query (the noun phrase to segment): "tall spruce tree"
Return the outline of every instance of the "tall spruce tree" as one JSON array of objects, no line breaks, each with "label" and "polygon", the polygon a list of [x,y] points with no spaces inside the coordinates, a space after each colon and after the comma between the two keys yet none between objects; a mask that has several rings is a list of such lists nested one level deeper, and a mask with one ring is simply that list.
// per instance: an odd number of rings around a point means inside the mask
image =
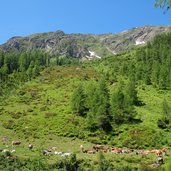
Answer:
[{"label": "tall spruce tree", "polygon": [[128,97],[129,95],[129,99],[131,100],[129,100],[131,105],[138,105],[138,98],[137,94],[136,85],[135,76],[134,76],[130,78],[128,83],[126,87],[126,92],[125,93]]},{"label": "tall spruce tree", "polygon": [[125,119],[124,114],[124,94],[121,88],[119,87],[116,92],[113,93],[111,99],[111,113],[113,121],[118,124],[123,123]]},{"label": "tall spruce tree", "polygon": [[165,98],[162,103],[162,117],[159,119],[157,123],[159,127],[164,129],[170,127],[171,121],[171,113],[170,106],[169,106],[167,101]]},{"label": "tall spruce tree", "polygon": [[99,128],[104,130],[106,131],[110,131],[111,127],[110,120],[110,115],[109,111],[110,107],[109,98],[109,92],[108,88],[104,79],[102,79],[96,84],[91,84],[91,86],[89,86],[89,88],[87,96],[87,102],[89,111],[87,114],[87,123],[89,128],[91,129],[95,129]]},{"label": "tall spruce tree", "polygon": [[1,67],[1,69],[0,70],[2,78],[6,78],[9,73],[9,69],[6,63]]},{"label": "tall spruce tree", "polygon": [[163,117],[169,119],[170,121],[171,117],[171,113],[170,108],[166,99],[164,99],[162,103],[162,109]]},{"label": "tall spruce tree", "polygon": [[32,77],[33,75],[34,62],[32,60],[31,62],[28,69],[27,70],[27,75],[29,81]]},{"label": "tall spruce tree", "polygon": [[136,92],[133,88],[135,87],[130,84],[131,86],[128,90],[124,92],[123,88],[123,84],[124,83],[120,82],[118,87],[116,91],[112,94],[111,101],[111,114],[114,122],[118,124],[124,123],[125,122],[129,122],[134,118],[136,114],[134,106],[134,100],[136,100],[137,96],[136,97]]},{"label": "tall spruce tree", "polygon": [[98,126],[102,128],[102,129],[106,131],[110,131],[111,127],[110,120],[110,109],[109,94],[109,90],[106,83],[105,79],[101,79],[99,82],[99,89],[97,93],[99,93],[99,102],[100,100],[99,109],[97,113],[99,115],[97,116],[98,122]]},{"label": "tall spruce tree", "polygon": [[164,89],[164,90],[170,87],[170,81],[169,83],[170,78],[168,77],[170,77],[168,69],[163,65],[160,70],[159,79],[159,87],[160,89]]},{"label": "tall spruce tree", "polygon": [[71,105],[72,111],[78,115],[83,116],[85,113],[85,108],[86,110],[85,105],[85,99],[86,101],[85,96],[84,90],[82,85],[80,84],[74,91],[72,95],[71,101]]}]

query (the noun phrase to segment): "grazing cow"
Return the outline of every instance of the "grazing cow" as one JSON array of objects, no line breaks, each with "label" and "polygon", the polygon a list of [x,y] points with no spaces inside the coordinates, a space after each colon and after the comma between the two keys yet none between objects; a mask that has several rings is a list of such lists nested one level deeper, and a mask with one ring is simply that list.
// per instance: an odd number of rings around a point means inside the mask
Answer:
[{"label": "grazing cow", "polygon": [[111,152],[117,154],[122,153],[122,149],[118,148],[113,148],[112,147]]},{"label": "grazing cow", "polygon": [[90,154],[95,154],[95,151],[91,150],[87,150],[87,153]]},{"label": "grazing cow", "polygon": [[157,156],[166,155],[167,155],[167,153],[168,149],[165,147],[163,148],[161,149],[163,150],[151,150],[151,153],[155,153]]},{"label": "grazing cow", "polygon": [[153,153],[157,155],[157,156],[161,156],[162,154],[162,150],[160,150],[154,149],[156,150],[151,150],[150,153]]},{"label": "grazing cow", "polygon": [[54,154],[57,155],[62,155],[64,153],[62,152],[55,151]]},{"label": "grazing cow", "polygon": [[43,150],[42,153],[43,155],[47,155],[46,156],[51,154],[51,150]]},{"label": "grazing cow", "polygon": [[126,148],[123,148],[122,151],[123,154],[126,154],[127,152],[127,154],[131,152],[131,151]]},{"label": "grazing cow", "polygon": [[94,144],[93,149],[97,151],[97,152],[101,150],[104,150],[104,146],[102,145],[95,145]]},{"label": "grazing cow", "polygon": [[165,147],[161,149],[163,150],[162,151],[163,155],[168,155],[167,151],[168,153],[168,149]]},{"label": "grazing cow", "polygon": [[5,149],[1,152],[4,153],[9,152],[9,150],[7,149]]},{"label": "grazing cow", "polygon": [[63,157],[68,156],[72,155],[70,154],[72,153],[63,153],[61,156]]},{"label": "grazing cow", "polygon": [[162,155],[158,155],[160,156],[157,156],[157,163],[159,166],[163,164],[164,164],[163,156]]},{"label": "grazing cow", "polygon": [[83,145],[80,145],[80,148],[81,152],[84,152],[84,148]]},{"label": "grazing cow", "polygon": [[12,152],[10,153],[15,153],[17,151],[14,149],[10,151]]},{"label": "grazing cow", "polygon": [[151,151],[147,150],[142,150],[142,153],[140,154],[147,155],[151,153]]},{"label": "grazing cow", "polygon": [[31,144],[28,145],[29,150],[32,150],[33,149],[33,145]]},{"label": "grazing cow", "polygon": [[20,145],[21,143],[21,141],[12,141],[12,146],[16,145]]},{"label": "grazing cow", "polygon": [[55,151],[56,149],[56,147],[52,147],[52,150]]},{"label": "grazing cow", "polygon": [[105,153],[106,153],[110,152],[110,148],[105,148],[107,149],[100,150]]}]

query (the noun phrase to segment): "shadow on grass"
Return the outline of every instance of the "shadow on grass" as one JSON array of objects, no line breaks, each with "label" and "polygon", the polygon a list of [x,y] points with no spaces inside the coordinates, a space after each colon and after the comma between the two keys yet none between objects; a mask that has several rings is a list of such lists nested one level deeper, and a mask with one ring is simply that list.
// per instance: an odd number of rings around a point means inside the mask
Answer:
[{"label": "shadow on grass", "polygon": [[138,124],[144,122],[140,119],[138,119],[132,118],[129,123],[132,124]]},{"label": "shadow on grass", "polygon": [[137,101],[136,101],[135,105],[138,106],[145,106],[146,105],[143,101],[139,100]]}]

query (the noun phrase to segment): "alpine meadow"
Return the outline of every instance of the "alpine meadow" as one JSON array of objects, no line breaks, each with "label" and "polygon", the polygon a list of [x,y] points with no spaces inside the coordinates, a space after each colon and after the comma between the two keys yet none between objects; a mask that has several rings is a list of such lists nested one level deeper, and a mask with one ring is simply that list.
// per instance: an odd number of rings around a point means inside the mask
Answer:
[{"label": "alpine meadow", "polygon": [[[6,43],[0,45],[0,170],[3,171],[83,171],[171,171],[171,26],[159,26],[145,25],[147,26],[135,27],[119,33],[97,34],[68,34],[60,30],[53,32],[39,33],[28,36],[18,36],[10,38]],[[155,6],[162,9],[164,13],[170,13],[170,9],[171,5],[170,1],[160,0],[156,0]]]}]

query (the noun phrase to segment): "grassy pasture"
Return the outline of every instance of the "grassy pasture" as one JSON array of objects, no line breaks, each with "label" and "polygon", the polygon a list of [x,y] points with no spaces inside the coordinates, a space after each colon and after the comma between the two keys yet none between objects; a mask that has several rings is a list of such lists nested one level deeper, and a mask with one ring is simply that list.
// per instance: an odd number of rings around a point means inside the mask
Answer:
[{"label": "grassy pasture", "polygon": [[[0,102],[0,149],[12,149],[11,144],[11,140],[21,140],[22,144],[16,148],[15,146],[17,156],[25,158],[30,157],[30,158],[43,157],[40,153],[42,149],[49,149],[53,147],[60,151],[76,153],[78,158],[86,160],[92,163],[92,165],[97,163],[98,154],[86,154],[80,153],[79,145],[83,144],[86,149],[91,149],[93,144],[99,143],[106,144],[110,146],[115,146],[122,147],[126,146],[130,148],[144,148],[149,149],[160,148],[164,146],[171,147],[171,134],[169,130],[162,130],[157,127],[157,120],[162,116],[161,104],[164,97],[166,97],[171,107],[171,95],[170,91],[160,91],[150,86],[139,84],[137,88],[139,98],[145,104],[135,108],[138,114],[137,116],[142,122],[133,124],[113,125],[113,129],[111,133],[107,134],[102,131],[91,132],[87,130],[85,120],[83,117],[75,116],[72,112],[70,107],[71,95],[74,89],[78,84],[82,83],[86,85],[90,80],[98,80],[101,75],[96,68],[87,66],[60,66],[56,67],[50,67],[44,70],[39,77],[22,85],[17,89],[8,97],[4,99]],[[149,164],[155,162],[156,158],[154,155],[144,156],[129,155],[127,154],[123,155],[111,154],[105,154],[106,159],[117,165],[130,165],[134,167],[138,167],[144,163],[148,163]],[[47,156],[48,162],[53,162],[60,158],[59,156]],[[33,143],[34,147],[33,151],[29,151],[27,147],[29,143]],[[111,90],[115,88],[115,84],[109,85]],[[1,140],[6,136],[6,141]],[[168,159],[166,156],[166,162]]]}]

